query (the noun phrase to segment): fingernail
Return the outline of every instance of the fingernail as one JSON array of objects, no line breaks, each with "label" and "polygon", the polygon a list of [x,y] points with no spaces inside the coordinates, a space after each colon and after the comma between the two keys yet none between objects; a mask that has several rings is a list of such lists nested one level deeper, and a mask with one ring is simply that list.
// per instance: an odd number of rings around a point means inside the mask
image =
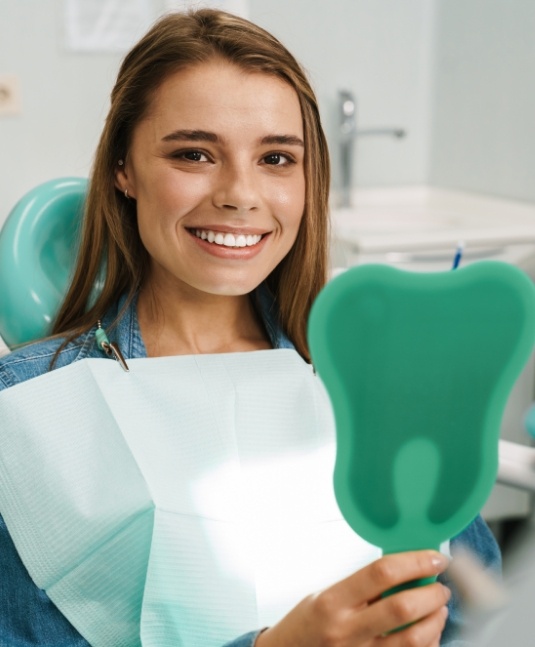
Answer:
[{"label": "fingernail", "polygon": [[443,606],[441,610],[441,613],[444,618],[447,618],[449,614],[449,611],[447,606]]},{"label": "fingernail", "polygon": [[449,558],[444,555],[440,553],[436,553],[432,558],[432,563],[435,568],[440,571],[444,570],[449,564]]},{"label": "fingernail", "polygon": [[447,586],[443,585],[442,585],[445,595],[447,601],[449,601],[451,597],[451,591]]}]

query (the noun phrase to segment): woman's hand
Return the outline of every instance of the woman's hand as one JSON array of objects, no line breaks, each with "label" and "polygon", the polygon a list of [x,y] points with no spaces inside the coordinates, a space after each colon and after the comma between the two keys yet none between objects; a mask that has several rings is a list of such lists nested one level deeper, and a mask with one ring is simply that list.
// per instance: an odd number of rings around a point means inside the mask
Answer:
[{"label": "woman's hand", "polygon": [[[319,593],[309,596],[302,601],[277,624],[263,632],[256,641],[256,647],[376,647],[438,647],[447,616],[446,605],[450,597],[449,589],[437,582],[429,585],[405,590],[383,598],[381,594],[401,584],[417,579],[435,576],[444,571],[448,564],[448,559],[436,551],[415,551],[384,556],[366,567]],[[405,627],[393,633],[388,633],[400,627]]]}]

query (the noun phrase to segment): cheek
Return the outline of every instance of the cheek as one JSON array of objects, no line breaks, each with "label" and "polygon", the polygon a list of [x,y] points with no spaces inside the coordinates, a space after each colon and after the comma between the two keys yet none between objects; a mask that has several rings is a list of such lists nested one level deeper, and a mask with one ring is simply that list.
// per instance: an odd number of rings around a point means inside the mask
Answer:
[{"label": "cheek", "polygon": [[284,194],[280,196],[280,203],[281,211],[284,215],[286,227],[289,233],[293,233],[294,239],[299,229],[305,207],[305,185],[304,181],[292,185]]},{"label": "cheek", "polygon": [[290,181],[279,183],[275,188],[273,185],[269,187],[269,192],[271,204],[274,211],[280,213],[283,218],[289,222],[299,221],[304,211],[305,201],[305,182],[304,175],[301,174]]},{"label": "cheek", "polygon": [[157,173],[148,174],[142,178],[136,179],[136,187],[138,203],[138,209],[145,205],[155,213],[180,213],[186,211],[207,193],[206,179],[200,175],[191,174],[185,175],[169,169],[159,169]]}]

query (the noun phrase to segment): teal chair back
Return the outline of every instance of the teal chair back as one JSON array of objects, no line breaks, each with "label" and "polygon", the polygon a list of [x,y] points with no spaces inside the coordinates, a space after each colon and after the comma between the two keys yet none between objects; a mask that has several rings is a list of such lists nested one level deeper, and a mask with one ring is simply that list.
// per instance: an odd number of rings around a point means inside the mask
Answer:
[{"label": "teal chair back", "polygon": [[51,324],[67,289],[74,265],[79,241],[79,227],[87,190],[87,178],[66,177],[52,180],[39,185],[24,195],[11,211],[0,232],[0,335],[9,348],[46,336],[49,332]]}]

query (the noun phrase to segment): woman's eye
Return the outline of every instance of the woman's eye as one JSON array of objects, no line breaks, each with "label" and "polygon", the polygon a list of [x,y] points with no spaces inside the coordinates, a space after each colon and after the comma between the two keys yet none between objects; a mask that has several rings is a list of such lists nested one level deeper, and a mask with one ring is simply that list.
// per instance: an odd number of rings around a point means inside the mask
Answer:
[{"label": "woman's eye", "polygon": [[263,158],[264,163],[268,165],[279,166],[287,165],[293,161],[287,156],[281,153],[271,153]]},{"label": "woman's eye", "polygon": [[197,151],[193,150],[195,151],[188,151],[181,153],[181,157],[190,161],[197,162],[207,161],[206,155],[199,151]]},{"label": "woman's eye", "polygon": [[199,150],[179,150],[170,154],[170,157],[176,160],[184,160],[188,162],[205,162],[209,161],[208,156],[203,152]]}]

